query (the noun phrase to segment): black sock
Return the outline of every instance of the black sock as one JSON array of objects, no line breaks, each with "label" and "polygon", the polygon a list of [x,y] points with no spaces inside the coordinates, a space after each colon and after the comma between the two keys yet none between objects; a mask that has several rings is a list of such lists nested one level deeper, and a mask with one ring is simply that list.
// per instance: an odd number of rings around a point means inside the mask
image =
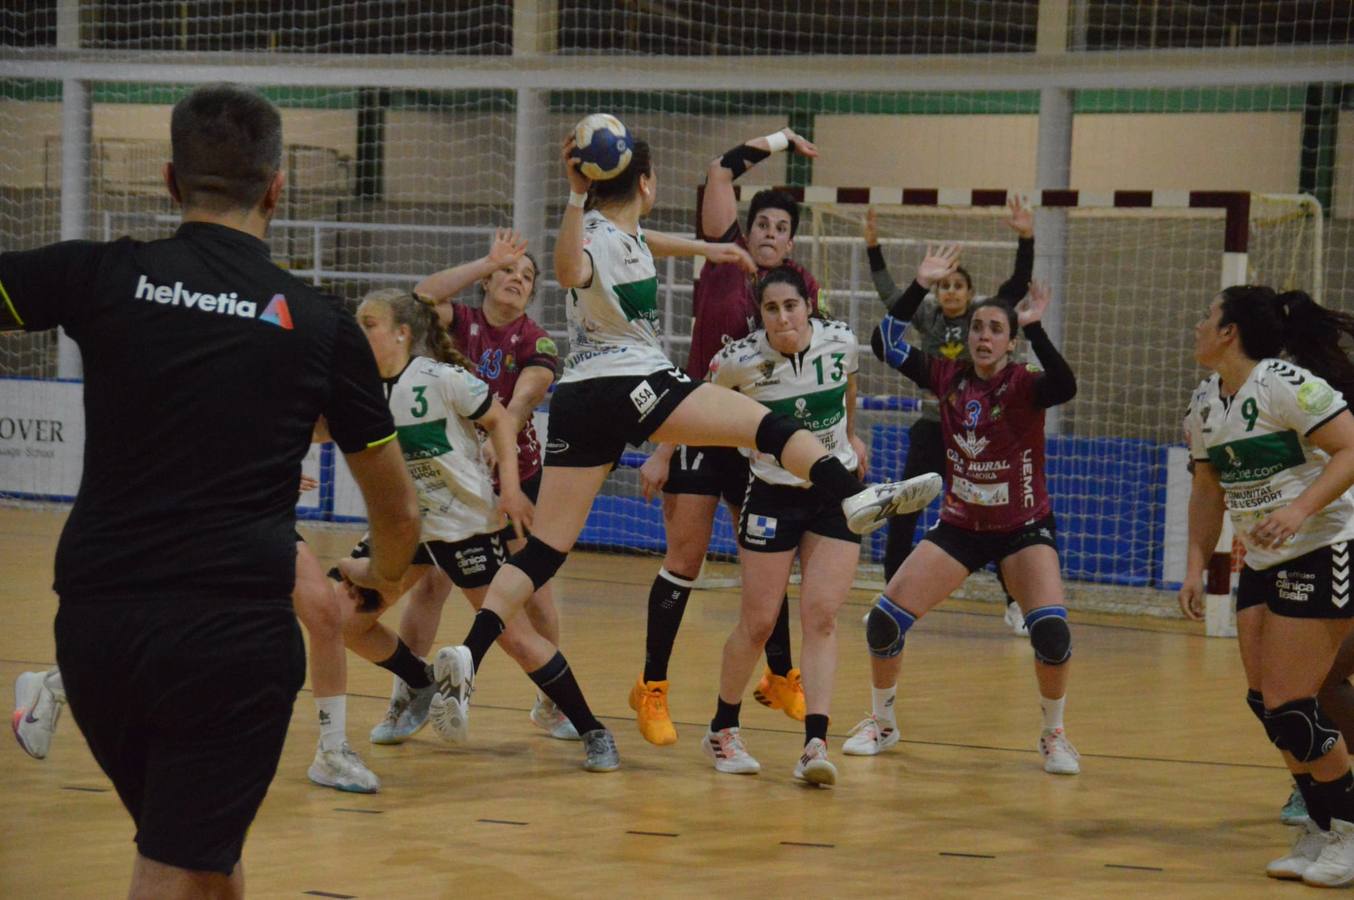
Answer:
[{"label": "black sock", "polygon": [[593,715],[565,658],[559,651],[540,668],[528,674],[546,696],[550,698],[568,718],[580,735],[604,727]]},{"label": "black sock", "polygon": [[765,646],[765,653],[768,667],[775,676],[786,677],[792,667],[788,602],[788,594],[783,599],[779,614],[772,632]]},{"label": "black sock", "polygon": [[[1342,776],[1331,782],[1312,781],[1316,794],[1321,796],[1324,803],[1323,813],[1328,820],[1335,819],[1354,824],[1354,772],[1346,770]],[[1309,804],[1309,813],[1317,824],[1321,824],[1312,813]],[[1328,823],[1324,828],[1329,829]]]},{"label": "black sock", "polygon": [[662,681],[668,679],[667,671],[670,658],[693,584],[694,579],[670,573],[661,568],[653,583],[649,596],[646,635],[646,652],[643,681]]},{"label": "black sock", "polygon": [[1299,774],[1293,776],[1295,782],[1302,795],[1308,811],[1308,815],[1319,828],[1324,831],[1330,828],[1331,811],[1324,793],[1310,774]]},{"label": "black sock", "polygon": [[829,722],[829,716],[818,714],[807,714],[805,718],[805,745],[814,738],[822,739],[825,743]]},{"label": "black sock", "polygon": [[426,687],[432,683],[428,673],[428,665],[410,650],[403,640],[397,638],[397,648],[388,659],[375,663],[403,680],[412,690]]},{"label": "black sock", "polygon": [[717,712],[709,727],[712,732],[717,732],[727,728],[738,727],[741,703],[729,704],[722,700],[722,698],[717,698]]},{"label": "black sock", "polygon": [[488,650],[503,632],[505,627],[503,620],[490,609],[479,609],[473,619],[471,628],[465,639],[464,644],[471,652],[475,671],[478,672],[482,661]]},{"label": "black sock", "polygon": [[814,463],[810,469],[809,478],[813,485],[823,490],[838,501],[865,490],[865,485],[856,476],[846,469],[839,459],[831,455],[825,455]]}]

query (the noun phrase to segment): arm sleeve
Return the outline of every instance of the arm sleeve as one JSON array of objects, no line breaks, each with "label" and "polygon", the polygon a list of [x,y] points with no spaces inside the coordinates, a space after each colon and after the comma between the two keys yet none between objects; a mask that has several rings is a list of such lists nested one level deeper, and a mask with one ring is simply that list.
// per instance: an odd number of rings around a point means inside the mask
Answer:
[{"label": "arm sleeve", "polygon": [[[896,370],[923,389],[931,389],[930,357],[924,352],[903,343],[908,349],[906,356]],[[884,352],[883,337],[880,329],[877,325],[871,336],[871,348],[877,359],[884,360]]]},{"label": "arm sleeve", "polygon": [[1024,332],[1045,372],[1036,379],[1034,388],[1036,404],[1044,409],[1070,401],[1077,392],[1076,378],[1070,366],[1054,346],[1041,323],[1035,322],[1025,327]]},{"label": "arm sleeve", "polygon": [[384,396],[381,381],[371,349],[355,320],[351,316],[340,314],[332,357],[330,361],[330,391],[322,412],[328,423],[332,438],[343,453],[354,453],[385,443],[395,437],[395,426]]},{"label": "arm sleeve", "polygon": [[1005,300],[1014,305],[1026,296],[1031,282],[1034,259],[1034,238],[1019,238],[1014,269],[1010,278],[999,287],[995,296]]},{"label": "arm sleeve", "polygon": [[891,308],[902,294],[888,270],[882,250],[879,246],[867,247],[867,255],[869,259],[872,280],[881,301],[887,308]]},{"label": "arm sleeve", "polygon": [[[23,329],[29,331],[40,331],[62,326],[70,330],[77,329],[88,303],[96,294],[92,284],[99,270],[106,244],[87,241],[67,241],[31,250],[0,254],[0,331]],[[129,293],[134,293],[136,285],[128,283]]]},{"label": "arm sleeve", "polygon": [[890,305],[890,314],[898,319],[911,322],[927,294],[927,289],[921,286],[917,281],[913,280],[906,290],[900,294],[896,293]]}]

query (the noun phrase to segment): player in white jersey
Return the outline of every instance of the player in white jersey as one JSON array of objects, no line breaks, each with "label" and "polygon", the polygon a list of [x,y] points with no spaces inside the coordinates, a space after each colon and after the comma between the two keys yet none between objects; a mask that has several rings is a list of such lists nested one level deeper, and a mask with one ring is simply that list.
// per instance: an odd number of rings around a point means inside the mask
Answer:
[{"label": "player in white jersey", "polygon": [[539,509],[528,542],[499,573],[463,644],[444,648],[436,655],[437,703],[465,705],[483,654],[528,598],[559,569],[584,526],[592,501],[626,446],[650,440],[685,444],[752,447],[776,457],[786,469],[827,491],[842,506],[853,531],[862,533],[881,526],[887,517],[916,502],[917,491],[904,482],[867,487],[790,415],[772,413],[755,401],[709,383],[696,383],[664,357],[657,333],[657,285],[653,256],[702,256],[716,262],[738,262],[751,274],[756,265],[746,251],[734,245],[684,239],[644,230],[639,224],[657,200],[657,183],[647,142],[635,140],[627,169],[610,180],[592,183],[579,172],[570,136],[561,149],[570,191],[553,256],[557,281],[567,292],[571,350],[552,400]]},{"label": "player in white jersey", "polygon": [[[796,555],[801,563],[800,619],[802,628],[801,672],[806,704],[804,747],[793,776],[814,784],[835,784],[837,770],[829,760],[826,741],[836,656],[836,614],[849,593],[859,556],[860,536],[849,529],[840,505],[814,485],[782,467],[773,456],[760,452],[752,454],[751,473],[739,516],[738,533],[743,571],[740,616],[724,647],[716,712],[701,747],[719,772],[750,775],[761,768],[743,744],[738,721],[742,696],[777,619]],[[717,353],[710,363],[710,380],[794,418],[821,441],[845,469],[862,473],[865,447],[853,432],[856,403],[857,339],[848,326],[814,316],[803,277],[787,266],[771,270],[758,285],[756,302],[761,328]],[[941,477],[932,473],[928,499],[939,493]]]},{"label": "player in white jersey", "polygon": [[1264,286],[1238,286],[1222,290],[1195,329],[1195,359],[1215,373],[1195,391],[1186,420],[1193,471],[1186,575],[1180,593],[1181,608],[1193,619],[1202,617],[1203,570],[1218,540],[1224,508],[1247,550],[1237,594],[1239,636],[1249,687],[1247,702],[1282,755],[1306,801],[1310,821],[1301,827],[1290,854],[1267,865],[1268,876],[1328,887],[1354,884],[1354,783],[1347,746],[1334,721],[1321,707],[1316,697],[1354,620],[1350,591],[1350,540],[1354,535],[1354,421],[1344,396],[1354,385],[1354,365],[1340,348],[1341,336],[1354,336],[1354,318],[1322,308],[1301,291],[1279,295]]},{"label": "player in white jersey", "polygon": [[[516,422],[451,345],[433,306],[398,288],[369,293],[358,310],[358,320],[372,348],[396,425],[401,451],[415,483],[422,517],[422,540],[404,580],[406,591],[434,567],[447,574],[476,609],[483,602],[488,586],[506,558],[500,535],[503,523],[493,491],[492,478],[482,458],[476,427],[486,429],[497,453],[500,487],[498,502],[520,530],[531,525],[533,508],[519,486],[516,449]],[[610,772],[620,766],[613,738],[593,716],[562,653],[535,630],[527,616],[517,616],[498,637],[498,642],[578,729],[585,746],[585,770]],[[396,674],[429,703],[429,717],[440,737],[457,743],[467,738],[465,705],[439,703],[428,666],[411,652],[406,642],[376,621],[399,597],[367,594],[346,634],[349,648]],[[339,563],[344,576],[356,575],[365,550],[360,544],[353,558]],[[453,365],[420,354],[430,344],[441,358],[462,362]]]}]

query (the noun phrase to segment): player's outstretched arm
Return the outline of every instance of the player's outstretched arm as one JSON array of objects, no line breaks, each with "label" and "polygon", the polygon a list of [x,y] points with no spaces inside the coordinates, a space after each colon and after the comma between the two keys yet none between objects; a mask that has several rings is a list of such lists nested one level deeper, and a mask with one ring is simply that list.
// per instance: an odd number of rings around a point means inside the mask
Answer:
[{"label": "player's outstretched arm", "polygon": [[1008,202],[1009,215],[1005,221],[1006,225],[1018,234],[1018,243],[1014,268],[1011,277],[999,287],[995,296],[1005,299],[1013,303],[1025,296],[1032,278],[1034,257],[1034,220],[1032,211],[1026,207],[1018,194],[1012,194]]},{"label": "player's outstretched arm", "polygon": [[737,220],[737,202],[734,195],[733,182],[748,169],[774,153],[789,149],[808,158],[818,157],[817,147],[787,127],[770,135],[749,140],[727,151],[721,156],[711,161],[707,170],[707,179],[700,212],[700,231],[705,237],[716,238],[724,236]]},{"label": "player's outstretched arm", "polygon": [[421,522],[415,489],[405,464],[398,440],[390,440],[377,446],[345,455],[349,469],[361,492],[366,506],[369,524],[371,553],[369,559],[351,561],[359,565],[354,570],[344,569],[344,574],[361,587],[373,588],[384,594],[399,593],[400,581],[412,558],[420,536]]},{"label": "player's outstretched arm", "polygon": [[570,156],[574,145],[574,139],[571,132],[562,145],[562,158],[571,192],[570,198],[562,217],[554,253],[554,265],[557,281],[562,289],[583,287],[591,283],[593,272],[592,260],[584,248],[584,230],[583,225],[584,203],[590,182],[579,170],[581,160]]},{"label": "player's outstretched arm", "polygon": [[517,231],[499,227],[496,231],[488,253],[481,258],[426,276],[414,289],[415,294],[429,298],[435,302],[450,298],[492,274],[496,270],[514,264],[527,250],[527,242]]},{"label": "player's outstretched arm", "polygon": [[863,237],[865,242],[871,273],[871,278],[880,299],[886,307],[891,309],[902,297],[903,293],[897,286],[888,269],[878,239],[876,210],[871,206],[867,211],[863,226]]},{"label": "player's outstretched arm", "polygon": [[749,274],[755,274],[757,270],[756,264],[746,250],[734,243],[719,243],[683,238],[645,229],[644,236],[654,258],[703,256],[712,263],[737,263]]},{"label": "player's outstretched arm", "polygon": [[1077,379],[1070,366],[1054,345],[1040,322],[1051,303],[1052,295],[1046,284],[1033,280],[1030,285],[1029,296],[1017,306],[1017,323],[1024,331],[1044,372],[1035,384],[1036,403],[1045,409],[1069,401],[1077,394]]},{"label": "player's outstretched arm", "polygon": [[496,457],[500,489],[499,494],[500,506],[509,517],[519,538],[525,538],[525,531],[532,523],[534,509],[531,502],[521,490],[516,451],[516,421],[495,398],[485,413],[477,419],[475,424],[486,429]]}]

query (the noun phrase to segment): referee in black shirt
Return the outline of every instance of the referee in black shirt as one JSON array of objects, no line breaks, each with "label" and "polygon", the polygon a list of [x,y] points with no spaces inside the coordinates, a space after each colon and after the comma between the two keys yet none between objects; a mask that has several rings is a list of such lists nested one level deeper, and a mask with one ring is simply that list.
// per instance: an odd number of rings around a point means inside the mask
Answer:
[{"label": "referee in black shirt", "polygon": [[392,589],[410,560],[420,531],[417,504],[370,348],[351,314],[273,264],[263,238],[283,188],[281,120],[276,108],[255,93],[228,84],[199,87],[175,106],[172,118],[173,161],[164,168],[167,188],[182,208],[183,224],[172,238],[146,243],[72,241],[0,256],[0,330],[64,328],[82,349],[86,437],[82,483],[55,553],[56,649],[72,714],[136,824],[137,853],[131,887],[132,897],[241,896],[243,840],[277,767],[295,698],[304,678],[304,649],[291,604],[295,567],[294,509],[301,466],[316,419],[323,415],[366,499],[373,541],[370,577]]}]

